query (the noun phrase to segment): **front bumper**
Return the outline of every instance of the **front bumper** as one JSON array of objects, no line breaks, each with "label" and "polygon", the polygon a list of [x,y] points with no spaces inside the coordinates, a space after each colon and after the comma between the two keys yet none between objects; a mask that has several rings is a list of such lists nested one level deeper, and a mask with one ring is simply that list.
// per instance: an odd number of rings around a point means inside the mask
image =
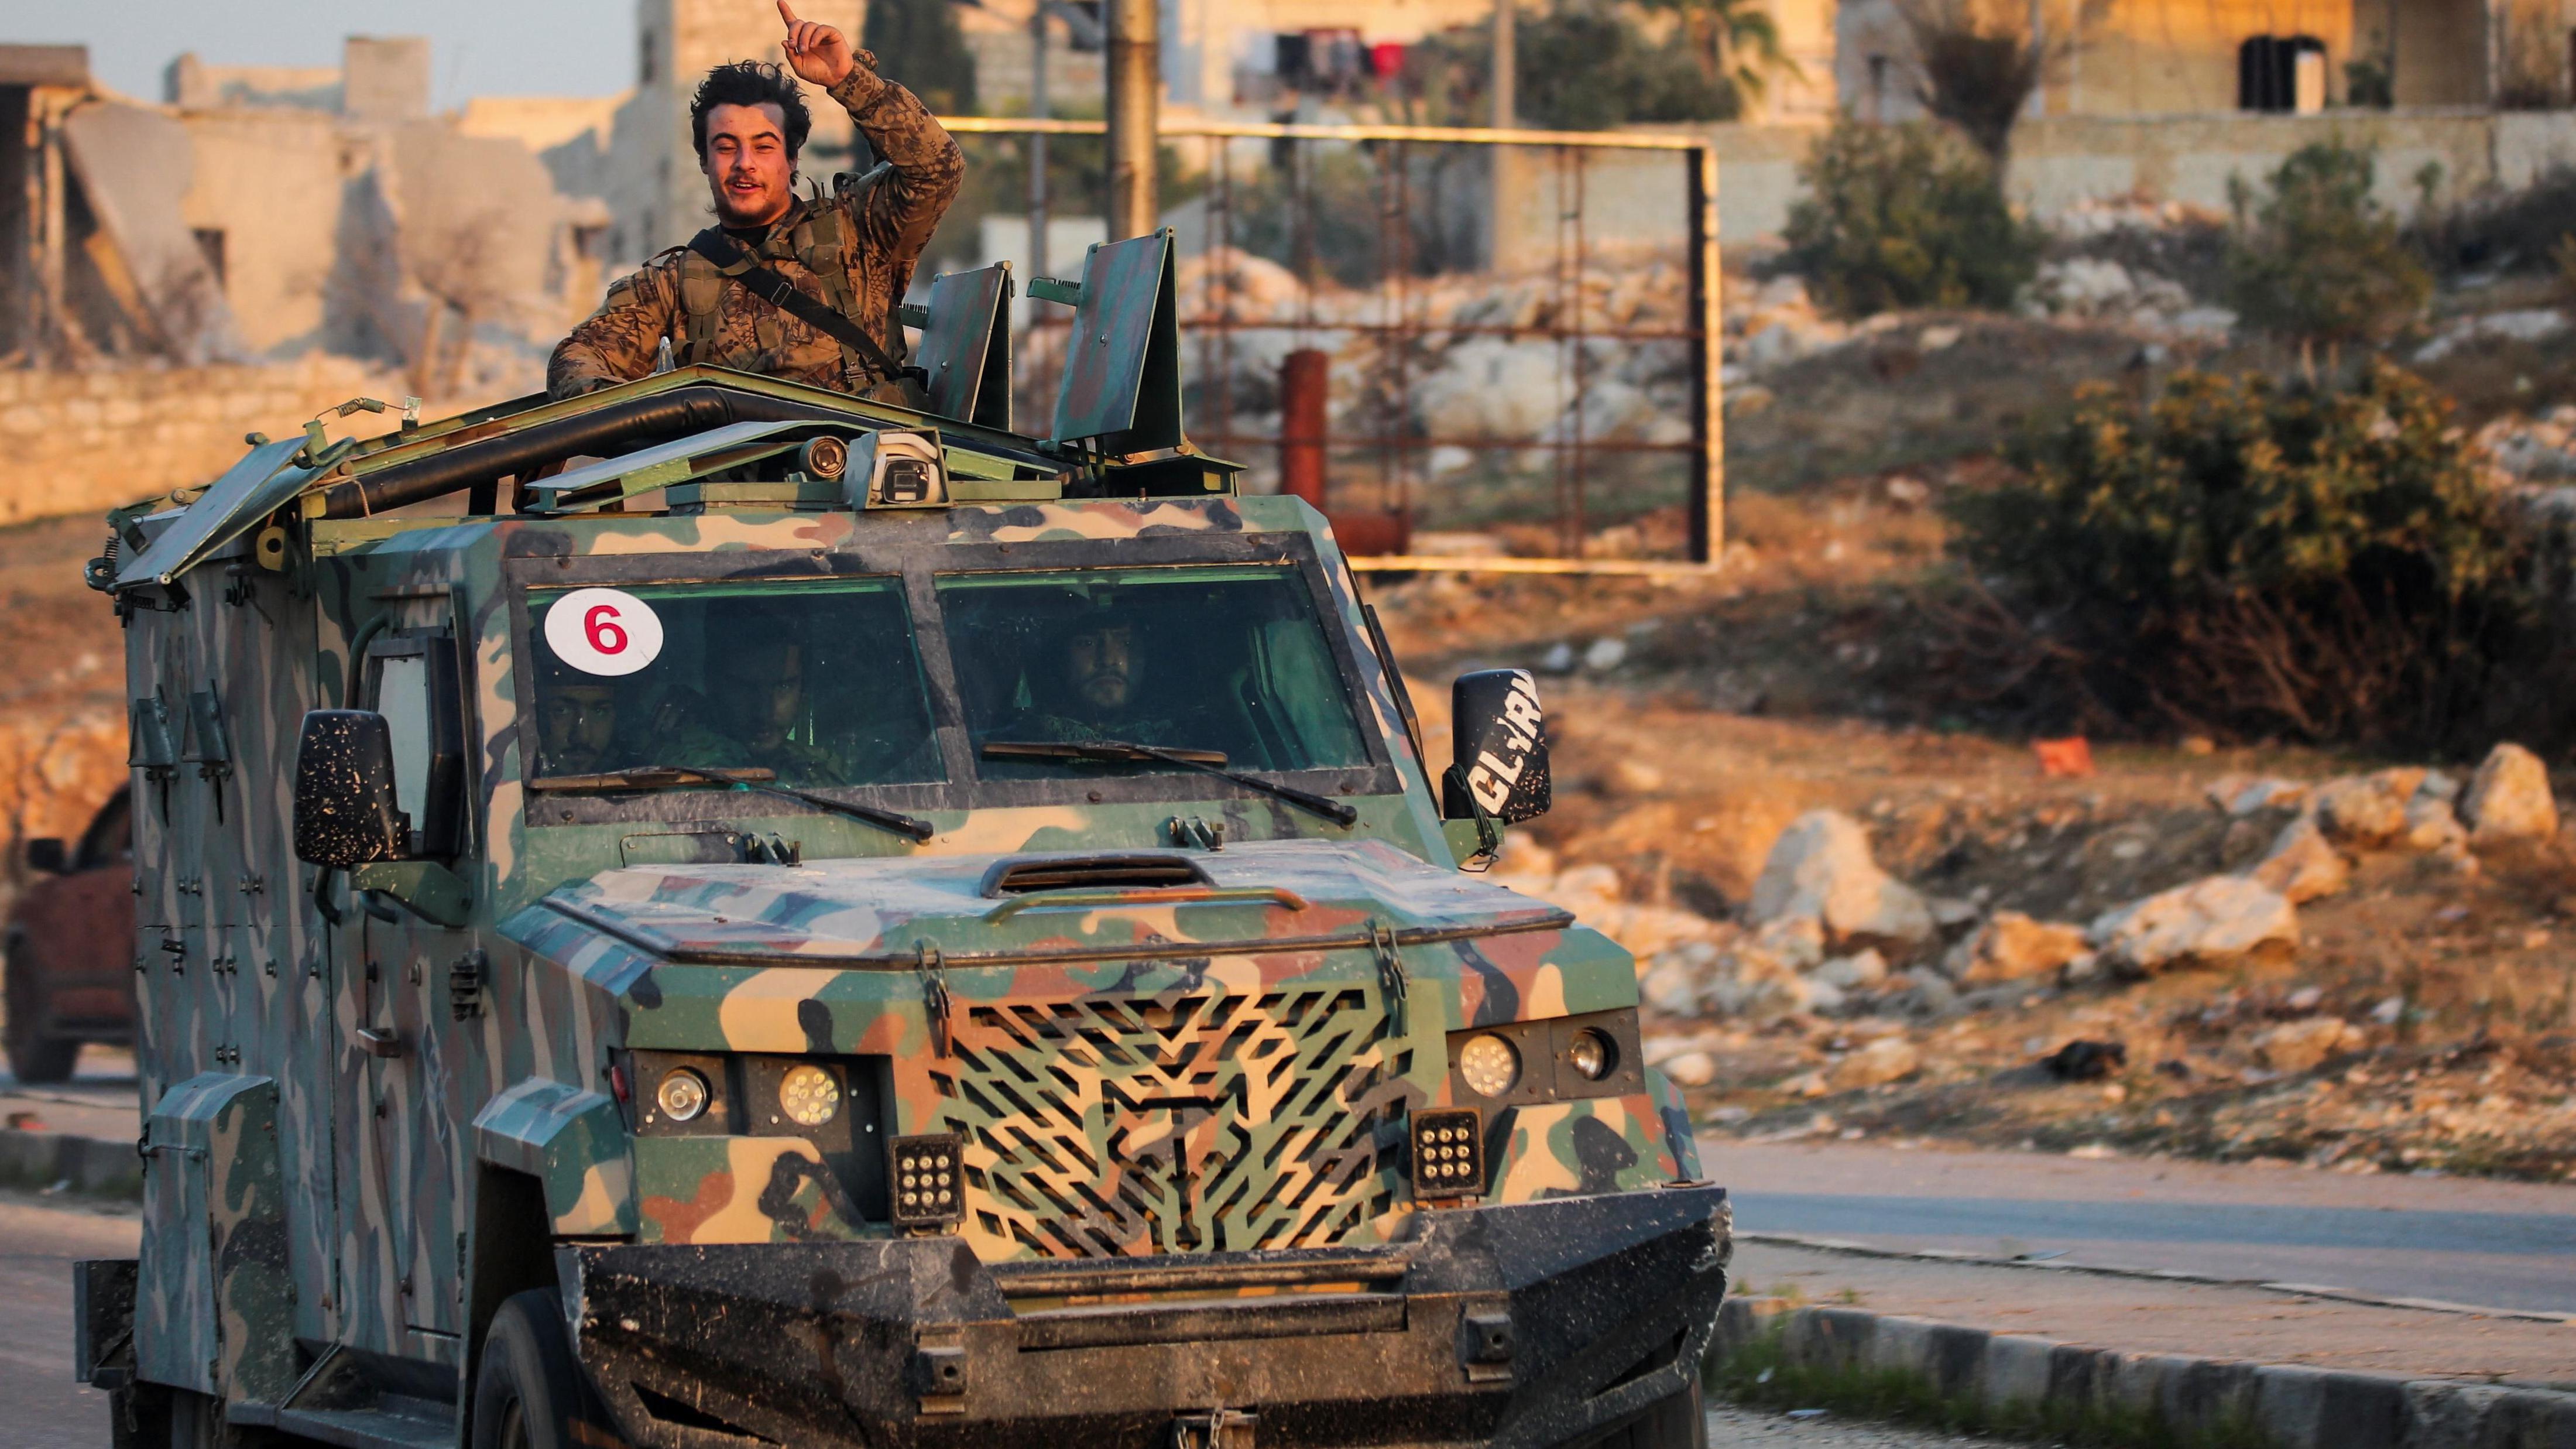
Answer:
[{"label": "front bumper", "polygon": [[1271,1446],[1558,1446],[1582,1440],[1687,1387],[1714,1331],[1731,1243],[1724,1190],[1695,1186],[1421,1213],[1412,1239],[1382,1247],[984,1265],[955,1237],[820,1244],[567,1248],[565,1287],[581,1356],[626,1438],[654,1449],[768,1442],[895,1449],[1077,1449],[1204,1441]]}]

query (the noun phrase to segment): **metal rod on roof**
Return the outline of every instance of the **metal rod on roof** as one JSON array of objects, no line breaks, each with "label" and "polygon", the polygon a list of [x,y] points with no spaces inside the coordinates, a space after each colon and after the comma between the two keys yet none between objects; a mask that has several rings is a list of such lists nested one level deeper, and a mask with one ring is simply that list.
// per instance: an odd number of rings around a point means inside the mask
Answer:
[{"label": "metal rod on roof", "polygon": [[1158,0],[1109,0],[1107,99],[1108,239],[1114,241],[1151,234],[1158,222],[1156,163],[1159,89]]}]

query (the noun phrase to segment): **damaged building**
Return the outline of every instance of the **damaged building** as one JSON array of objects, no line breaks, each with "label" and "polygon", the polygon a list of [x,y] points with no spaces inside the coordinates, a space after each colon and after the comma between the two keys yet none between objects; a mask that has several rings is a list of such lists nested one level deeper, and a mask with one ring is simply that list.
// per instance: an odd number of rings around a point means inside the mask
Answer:
[{"label": "damaged building", "polygon": [[607,208],[598,198],[569,195],[515,130],[551,117],[485,117],[483,126],[430,110],[430,48],[420,39],[350,37],[339,69],[210,66],[188,54],[170,65],[159,104],[112,95],[91,80],[82,47],[0,46],[0,185],[0,291],[12,301],[0,331],[0,356],[44,366],[158,358],[175,364],[262,361],[326,352],[392,366],[423,396],[448,397],[503,386],[598,297]]}]

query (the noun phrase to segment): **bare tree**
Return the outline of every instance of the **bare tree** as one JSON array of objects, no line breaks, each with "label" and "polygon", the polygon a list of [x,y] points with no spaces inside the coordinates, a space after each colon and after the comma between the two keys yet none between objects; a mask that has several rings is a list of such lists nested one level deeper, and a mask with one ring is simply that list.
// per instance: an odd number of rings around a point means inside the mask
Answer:
[{"label": "bare tree", "polygon": [[2081,0],[2065,33],[2048,33],[2036,5],[2025,0],[1894,0],[1912,43],[1912,63],[1919,100],[1932,115],[1956,127],[2000,168],[2008,155],[2011,132],[2033,93],[2073,55],[2082,34],[2098,11],[2102,0]]},{"label": "bare tree", "polygon": [[453,397],[478,327],[514,314],[518,300],[507,283],[499,239],[506,234],[509,221],[499,209],[491,208],[457,220],[437,223],[409,233],[404,240],[410,273],[426,298],[417,339],[406,360],[412,392],[423,397]]}]

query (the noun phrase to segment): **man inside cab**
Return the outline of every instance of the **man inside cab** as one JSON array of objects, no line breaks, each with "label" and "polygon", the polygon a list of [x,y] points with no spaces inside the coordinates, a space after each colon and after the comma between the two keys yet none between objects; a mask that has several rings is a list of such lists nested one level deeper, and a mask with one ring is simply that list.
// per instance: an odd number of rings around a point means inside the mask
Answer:
[{"label": "man inside cab", "polygon": [[711,364],[898,402],[904,396],[903,333],[892,314],[937,223],[960,189],[965,164],[957,144],[909,90],[878,75],[876,58],[829,25],[798,19],[787,0],[777,0],[793,75],[827,89],[885,165],[811,203],[795,194],[796,158],[811,128],[798,81],[776,65],[741,60],[710,70],[690,105],[693,139],[718,223],[612,285],[602,306],[555,348],[548,370],[548,394],[562,399],[646,376],[657,370],[666,347],[673,365]]}]

